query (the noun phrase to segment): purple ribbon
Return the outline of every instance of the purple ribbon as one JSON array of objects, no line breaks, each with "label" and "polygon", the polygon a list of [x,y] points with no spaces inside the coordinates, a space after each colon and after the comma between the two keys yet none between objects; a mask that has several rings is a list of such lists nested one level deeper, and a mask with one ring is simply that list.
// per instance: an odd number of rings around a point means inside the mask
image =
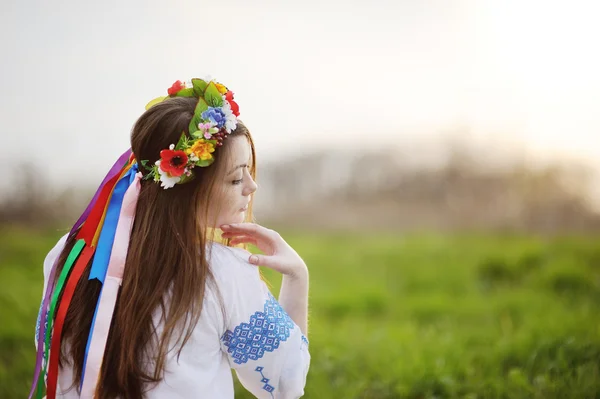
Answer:
[{"label": "purple ribbon", "polygon": [[[55,289],[53,284],[56,272],[59,256],[57,256],[52,267],[48,280],[46,291],[43,300],[41,308],[40,325],[40,330],[38,340],[36,363],[33,382],[29,395],[29,399],[31,399],[35,391],[40,374],[42,365],[44,339],[46,331],[47,319],[47,310],[52,292]],[[125,163],[129,158],[131,154],[131,149],[129,149],[122,154],[109,171],[99,187],[91,201],[87,207],[72,228],[69,234],[70,239],[77,229],[88,216],[102,189],[106,182],[112,178],[121,171]]]}]

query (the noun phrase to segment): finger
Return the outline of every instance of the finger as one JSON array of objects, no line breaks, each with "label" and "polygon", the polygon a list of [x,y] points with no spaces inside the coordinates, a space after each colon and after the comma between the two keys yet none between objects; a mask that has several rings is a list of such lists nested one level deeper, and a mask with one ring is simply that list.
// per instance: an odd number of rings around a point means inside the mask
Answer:
[{"label": "finger", "polygon": [[235,241],[252,243],[256,245],[258,241],[255,237],[253,237],[246,235],[233,235],[229,236],[224,236],[221,238],[229,240],[230,242],[235,240]]},{"label": "finger", "polygon": [[222,238],[229,239],[249,239],[256,240],[256,237],[254,237],[247,235],[240,234],[238,235],[225,236]]},{"label": "finger", "polygon": [[224,232],[229,233],[240,233],[252,236],[259,238],[263,238],[271,240],[275,239],[277,233],[271,230],[257,224],[251,223],[239,223],[237,224],[224,225],[220,227]]},{"label": "finger", "polygon": [[256,233],[258,232],[262,229],[266,230],[267,229],[263,227],[254,223],[239,223],[223,225],[220,228],[225,232],[231,232],[242,231]]},{"label": "finger", "polygon": [[281,261],[275,256],[269,256],[258,254],[254,254],[249,257],[249,262],[254,265],[267,267],[279,272],[281,272]]},{"label": "finger", "polygon": [[225,233],[222,233],[221,236],[223,238],[231,238],[240,236],[245,234],[240,233],[229,232]]},{"label": "finger", "polygon": [[241,238],[234,238],[230,240],[230,244],[232,245],[245,244],[251,244],[255,246],[257,246],[256,240],[252,238],[248,237],[245,237]]}]

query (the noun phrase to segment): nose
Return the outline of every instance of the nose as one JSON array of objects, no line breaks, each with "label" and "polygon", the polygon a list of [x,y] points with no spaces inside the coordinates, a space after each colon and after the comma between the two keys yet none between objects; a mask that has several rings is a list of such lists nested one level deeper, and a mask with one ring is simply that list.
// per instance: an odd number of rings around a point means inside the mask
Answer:
[{"label": "nose", "polygon": [[248,181],[248,183],[244,189],[244,193],[243,191],[244,196],[248,196],[252,194],[257,191],[258,186],[254,180],[250,177],[247,181]]}]

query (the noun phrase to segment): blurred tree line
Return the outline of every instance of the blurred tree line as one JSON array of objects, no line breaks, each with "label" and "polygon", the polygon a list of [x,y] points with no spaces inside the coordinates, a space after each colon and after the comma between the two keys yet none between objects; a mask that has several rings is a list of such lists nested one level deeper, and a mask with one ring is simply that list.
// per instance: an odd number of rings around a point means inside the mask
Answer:
[{"label": "blurred tree line", "polygon": [[510,158],[492,160],[489,154],[475,150],[459,142],[451,142],[435,162],[424,163],[413,161],[420,156],[414,149],[393,148],[357,154],[330,153],[326,152],[310,154],[260,169],[260,201],[257,208],[258,215],[276,223],[310,227],[356,228],[463,230],[523,231],[555,233],[559,232],[600,230],[600,215],[594,207],[590,192],[594,183],[594,171],[583,164],[565,160],[543,165],[534,165],[525,158],[517,155]]},{"label": "blurred tree line", "polygon": [[[502,163],[492,162],[488,154],[468,147],[457,141],[447,146],[436,162],[428,164],[412,161],[420,155],[413,149],[394,148],[362,152],[326,151],[303,154],[293,159],[259,165],[259,189],[255,209],[259,222],[306,228],[360,229],[364,228],[385,229],[487,230],[549,232],[592,231],[600,230],[600,215],[594,210],[590,197],[593,173],[588,167],[571,162],[557,162],[540,167],[533,167],[521,156]],[[20,170],[20,182],[0,195],[0,224],[59,225],[75,219],[93,195],[93,191],[66,187],[53,191],[32,165],[24,165]]]}]

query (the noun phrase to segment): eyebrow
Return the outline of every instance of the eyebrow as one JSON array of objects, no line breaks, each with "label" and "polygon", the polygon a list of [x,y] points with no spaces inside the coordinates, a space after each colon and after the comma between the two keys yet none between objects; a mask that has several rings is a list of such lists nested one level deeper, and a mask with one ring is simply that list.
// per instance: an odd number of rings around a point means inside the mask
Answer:
[{"label": "eyebrow", "polygon": [[237,169],[242,168],[248,167],[248,165],[246,164],[240,164],[235,167],[228,173],[229,175],[235,172]]}]

